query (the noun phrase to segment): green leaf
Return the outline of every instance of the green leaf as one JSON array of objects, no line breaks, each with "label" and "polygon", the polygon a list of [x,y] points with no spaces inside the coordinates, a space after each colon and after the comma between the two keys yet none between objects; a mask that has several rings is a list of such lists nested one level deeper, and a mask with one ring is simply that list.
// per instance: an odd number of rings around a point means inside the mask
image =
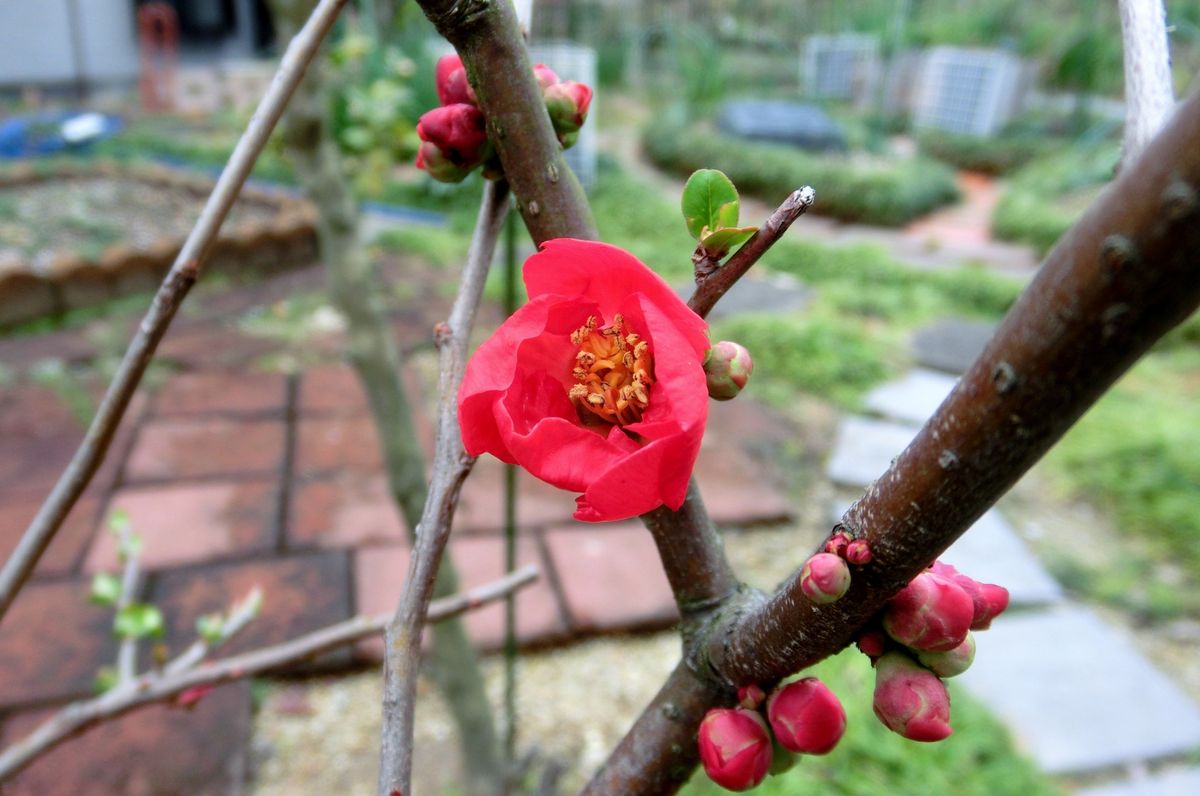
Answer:
[{"label": "green leaf", "polygon": [[725,227],[710,231],[705,231],[700,240],[702,246],[712,255],[719,258],[724,256],[732,247],[739,246],[747,240],[757,231],[757,227],[752,226],[743,228]]},{"label": "green leaf", "polygon": [[689,233],[699,241],[705,227],[712,229],[736,225],[739,211],[738,194],[732,182],[722,172],[711,169],[702,169],[693,173],[685,185],[681,203],[682,210]]},{"label": "green leaf", "polygon": [[104,666],[99,669],[94,678],[93,687],[95,693],[101,694],[113,688],[117,683],[118,678],[115,667],[109,666]]},{"label": "green leaf", "polygon": [[117,636],[124,638],[141,638],[162,636],[165,629],[162,615],[158,608],[154,606],[140,603],[133,603],[121,609],[117,614],[114,620],[114,631]]},{"label": "green leaf", "polygon": [[108,526],[110,532],[118,536],[131,527],[131,525],[128,513],[122,509],[116,509],[109,515]]},{"label": "green leaf", "polygon": [[121,592],[121,580],[114,575],[102,572],[97,574],[93,577],[89,599],[90,604],[110,605],[116,602]]},{"label": "green leaf", "polygon": [[221,639],[224,623],[224,619],[221,613],[214,613],[200,616],[196,622],[196,629],[199,636],[206,642],[211,645],[217,644]]}]

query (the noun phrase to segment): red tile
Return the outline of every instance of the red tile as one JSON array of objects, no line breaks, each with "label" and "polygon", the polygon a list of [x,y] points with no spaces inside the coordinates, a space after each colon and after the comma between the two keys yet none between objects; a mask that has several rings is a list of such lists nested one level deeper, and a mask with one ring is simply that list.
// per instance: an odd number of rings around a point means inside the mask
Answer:
[{"label": "red tile", "polygon": [[365,413],[368,408],[367,398],[360,380],[351,366],[340,363],[329,363],[312,368],[302,373],[298,393],[298,408],[301,413],[343,413],[356,414]]},{"label": "red tile", "polygon": [[148,421],[143,424],[128,459],[125,472],[126,482],[204,477],[225,475],[268,474],[279,472],[283,463],[285,427],[282,420],[239,420],[224,418],[190,419],[179,418]]},{"label": "red tile", "polygon": [[[93,728],[51,750],[5,784],[4,793],[14,796],[57,796],[61,794],[129,794],[165,796],[218,796],[241,791],[242,756],[246,753],[250,737],[251,700],[249,683],[243,682],[219,686],[189,710],[163,704],[147,706]],[[32,731],[51,711],[41,710],[15,715],[5,723],[3,737],[8,744]]]},{"label": "red tile", "polygon": [[[355,613],[371,616],[395,612],[407,574],[410,558],[410,549],[405,545],[360,548],[354,553]],[[359,643],[356,647],[356,656],[371,662],[382,662],[384,655],[384,639],[380,636]]]},{"label": "red tile", "polygon": [[[141,563],[147,569],[157,569],[273,549],[279,490],[274,481],[263,479],[124,488],[113,493],[108,510],[123,510],[128,513],[132,527],[143,541]],[[117,570],[116,540],[111,533],[96,533],[85,564],[86,571]]]},{"label": "red tile", "polygon": [[201,371],[174,376],[166,383],[155,399],[155,414],[159,416],[178,416],[210,413],[251,414],[282,413],[286,398],[286,380],[282,375],[250,372],[224,371]]},{"label": "red tile", "polygon": [[381,475],[363,477],[351,474],[342,474],[336,478],[296,483],[293,488],[292,508],[289,520],[289,545],[299,547],[315,545],[331,547],[371,544],[403,544],[407,538],[406,525],[391,495],[386,478]]},{"label": "red tile", "polygon": [[66,581],[34,582],[24,588],[4,618],[0,639],[0,707],[86,696],[91,693],[95,676],[101,667],[115,663],[116,644],[112,636],[112,609],[88,604],[91,578],[79,578]]},{"label": "red tile", "polygon": [[641,523],[635,522],[587,526],[580,524],[549,530],[544,537],[548,551],[558,576],[575,629],[594,631],[612,631],[668,626],[677,621],[678,615],[672,594],[651,536]]},{"label": "red tile", "polygon": [[84,436],[83,422],[74,416],[64,402],[51,390],[37,386],[21,385],[0,390],[0,494],[16,492],[29,493],[46,493],[54,484]]},{"label": "red tile", "polygon": [[[167,625],[166,641],[175,654],[195,639],[195,623],[200,616],[215,612],[226,612],[232,603],[240,600],[257,586],[263,590],[262,612],[243,631],[221,650],[222,656],[281,642],[350,618],[350,565],[346,553],[327,551],[175,569],[160,574],[153,583],[151,596],[163,612]],[[321,656],[319,663],[324,666],[347,663],[350,651],[343,649]]]},{"label": "red tile", "polygon": [[[504,521],[504,464],[491,456],[483,456],[476,463],[461,492],[454,525],[456,533],[502,532]],[[517,470],[517,516],[519,526],[525,528],[545,527],[569,522],[575,509],[575,494],[551,486],[535,478],[522,469]]]},{"label": "red tile", "polygon": [[300,476],[346,471],[375,473],[381,471],[383,462],[379,440],[373,420],[368,414],[351,416],[305,417],[300,420],[298,426],[295,472]]},{"label": "red tile", "polygon": [[[63,574],[73,571],[84,555],[99,520],[101,501],[97,498],[85,495],[74,507],[42,556],[35,572],[44,575]],[[7,560],[40,507],[44,496],[39,494],[35,496],[11,495],[0,499],[0,561]]]}]

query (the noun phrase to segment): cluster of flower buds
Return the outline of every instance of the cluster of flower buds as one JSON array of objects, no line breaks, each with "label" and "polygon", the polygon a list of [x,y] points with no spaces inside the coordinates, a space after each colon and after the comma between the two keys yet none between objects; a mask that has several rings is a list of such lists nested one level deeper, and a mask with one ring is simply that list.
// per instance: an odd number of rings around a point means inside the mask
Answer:
[{"label": "cluster of flower buds", "polygon": [[[789,769],[801,754],[822,755],[831,751],[841,739],[846,726],[846,714],[840,702],[830,689],[814,676],[779,685],[768,697],[758,685],[749,685],[738,690],[739,704],[736,708],[716,708],[709,711],[701,723],[698,734],[699,753],[705,772],[713,782],[731,791],[744,791],[756,787],[770,773],[780,773]],[[766,721],[761,712],[765,702]]]},{"label": "cluster of flower buds", "polygon": [[719,341],[708,351],[703,365],[709,396],[718,401],[729,400],[737,396],[746,386],[754,368],[754,364],[749,352],[742,345],[729,341]]},{"label": "cluster of flower buds", "polygon": [[851,565],[862,566],[872,561],[872,552],[868,540],[852,538],[846,531],[835,531],[826,542],[822,552],[815,554],[806,561],[800,573],[800,588],[808,599],[817,605],[827,605],[840,600],[849,589],[851,582]]},{"label": "cluster of flower buds", "polygon": [[[435,71],[436,87],[441,106],[422,115],[416,128],[421,143],[415,164],[440,182],[460,182],[476,168],[483,166],[484,177],[495,178],[501,174],[492,145],[487,136],[485,120],[461,59],[452,53],[439,59]],[[585,121],[593,91],[586,85],[572,81],[560,81],[557,75],[542,63],[533,70],[559,141],[565,149],[574,144]]]},{"label": "cluster of flower buds", "polygon": [[876,679],[873,708],[876,715],[886,727],[911,740],[929,742],[941,740],[951,735],[949,696],[942,679],[964,673],[974,660],[975,642],[970,631],[985,629],[1008,606],[1008,590],[993,584],[980,583],[939,561],[918,575],[890,600],[878,620],[861,632],[856,646],[875,663]]}]

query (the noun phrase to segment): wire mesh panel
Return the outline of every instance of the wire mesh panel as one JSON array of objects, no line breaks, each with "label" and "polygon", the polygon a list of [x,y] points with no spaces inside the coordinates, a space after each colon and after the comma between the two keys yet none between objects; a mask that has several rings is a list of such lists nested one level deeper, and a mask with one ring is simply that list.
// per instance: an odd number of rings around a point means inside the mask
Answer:
[{"label": "wire mesh panel", "polygon": [[1006,51],[939,47],[928,51],[919,81],[914,112],[914,123],[919,128],[933,128],[958,134],[992,135],[1007,123],[1017,109],[1021,82],[1021,63],[1017,57]]},{"label": "wire mesh panel", "polygon": [[802,65],[803,86],[807,96],[818,99],[850,100],[856,102],[867,102],[870,98],[880,70],[879,43],[876,36],[853,34],[811,36],[806,40]]},{"label": "wire mesh panel", "polygon": [[[529,49],[532,63],[545,63],[563,80],[572,80],[586,84],[595,90],[597,85],[596,72],[596,51],[592,48],[565,41],[549,41],[532,44]],[[585,188],[589,189],[595,184],[596,174],[597,140],[596,136],[597,116],[597,102],[593,96],[587,122],[582,129],[577,143],[565,153],[566,160]]]}]

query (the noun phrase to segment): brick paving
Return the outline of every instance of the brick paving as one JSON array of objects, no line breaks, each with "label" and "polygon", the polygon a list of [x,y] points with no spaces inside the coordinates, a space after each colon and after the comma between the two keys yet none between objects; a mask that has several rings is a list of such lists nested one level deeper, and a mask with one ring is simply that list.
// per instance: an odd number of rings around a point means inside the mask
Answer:
[{"label": "brick paving", "polygon": [[[0,628],[0,730],[8,742],[25,733],[54,705],[90,694],[97,672],[116,658],[110,610],[86,602],[93,573],[118,570],[114,536],[105,529],[111,511],[123,510],[142,539],[143,597],[161,607],[167,624],[163,642],[174,654],[194,639],[196,617],[225,608],[258,584],[265,592],[263,612],[224,652],[273,643],[354,615],[392,610],[408,564],[407,529],[388,492],[379,441],[357,376],[335,356],[342,341],[336,332],[305,345],[299,373],[289,376],[264,371],[258,363],[280,349],[280,341],[251,336],[235,322],[253,303],[221,293],[199,299],[162,344],[162,361],[174,369],[150,391],[136,395],[107,459]],[[677,619],[674,605],[651,540],[638,521],[587,526],[571,520],[575,496],[518,473],[519,563],[538,563],[544,577],[518,595],[518,631],[522,645],[557,644],[591,634],[666,627]],[[6,785],[5,793],[111,792],[186,793],[227,792],[244,767],[250,689],[245,684],[220,688],[186,716],[170,705],[139,711],[66,744]],[[59,392],[34,383],[28,371],[46,357],[83,364],[96,355],[85,332],[0,340],[7,362],[16,363],[18,378],[0,384],[0,556],[7,556],[84,434],[84,423]],[[714,406],[697,473],[714,519],[732,527],[787,520],[793,512],[767,464],[779,441],[778,418],[746,399]],[[463,490],[449,553],[466,588],[502,575],[503,465],[484,456]],[[468,615],[467,630],[480,649],[495,650],[502,645],[503,609],[498,605]],[[297,671],[379,662],[383,645],[377,640],[329,654]],[[408,312],[393,323],[410,341],[425,339],[445,301],[436,297],[421,316]],[[415,402],[427,408],[435,388],[432,374],[413,367],[406,375]],[[423,410],[416,415],[418,440],[429,450],[433,428]],[[286,296],[273,279],[248,290],[272,301]],[[298,271],[279,280],[303,288],[318,283],[311,273]]]}]

